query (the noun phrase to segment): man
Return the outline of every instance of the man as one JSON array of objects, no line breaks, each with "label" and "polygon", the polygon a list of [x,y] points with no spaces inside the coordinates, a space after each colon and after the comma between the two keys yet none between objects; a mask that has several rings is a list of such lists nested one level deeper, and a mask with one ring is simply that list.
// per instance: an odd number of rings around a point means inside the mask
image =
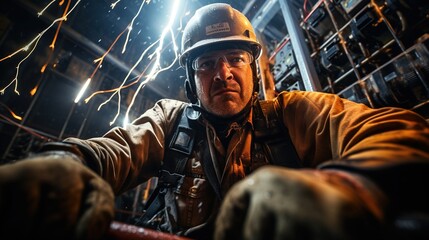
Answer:
[{"label": "man", "polygon": [[426,121],[413,112],[396,108],[371,109],[331,94],[312,92],[282,92],[272,101],[258,101],[258,78],[256,61],[261,53],[261,46],[248,19],[241,13],[226,4],[216,3],[200,8],[184,28],[180,61],[187,74],[186,89],[190,104],[174,100],[162,100],[125,128],[114,128],[102,137],[85,140],[74,138],[46,145],[43,152],[25,160],[0,168],[0,237],[15,230],[19,237],[39,235],[48,238],[68,238],[95,239],[101,237],[113,216],[113,193],[118,194],[133,188],[154,176],[159,176],[161,187],[147,208],[141,224],[164,231],[199,239],[287,239],[380,239],[394,232],[393,223],[397,217],[410,213],[428,213],[428,194],[423,189],[428,184],[429,128]]}]

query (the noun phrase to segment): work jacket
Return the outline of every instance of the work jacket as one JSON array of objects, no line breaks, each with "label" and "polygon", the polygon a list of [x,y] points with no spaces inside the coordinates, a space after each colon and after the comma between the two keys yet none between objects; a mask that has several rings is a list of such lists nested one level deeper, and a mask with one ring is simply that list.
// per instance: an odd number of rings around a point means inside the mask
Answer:
[{"label": "work jacket", "polygon": [[[425,161],[429,161],[429,124],[419,115],[411,111],[397,108],[386,108],[372,109],[364,105],[343,99],[336,95],[316,92],[293,91],[280,93],[273,101],[278,110],[279,119],[288,130],[292,142],[303,168],[326,169],[337,169],[360,173],[379,182],[380,186],[395,189],[389,182],[398,178],[393,175],[377,179],[377,172],[381,169],[394,169],[404,163]],[[243,178],[259,166],[270,163],[270,160],[255,160],[252,154],[254,133],[254,110],[253,107],[244,122],[232,127],[229,145],[225,149],[212,125],[200,115],[198,122],[201,127],[202,137],[197,141],[185,168],[185,179],[175,191],[175,196],[169,200],[177,214],[177,225],[181,231],[197,227],[207,221],[223,196],[233,184]],[[168,99],[158,101],[155,105],[130,124],[124,127],[113,128],[102,137],[83,140],[69,137],[65,142],[77,145],[82,152],[85,164],[102,176],[112,187],[117,195],[131,189],[157,175],[164,162],[170,160],[163,157],[168,146],[166,140],[172,133],[176,120],[188,103]],[[207,178],[202,157],[209,151],[218,182],[219,192],[214,191]]]}]

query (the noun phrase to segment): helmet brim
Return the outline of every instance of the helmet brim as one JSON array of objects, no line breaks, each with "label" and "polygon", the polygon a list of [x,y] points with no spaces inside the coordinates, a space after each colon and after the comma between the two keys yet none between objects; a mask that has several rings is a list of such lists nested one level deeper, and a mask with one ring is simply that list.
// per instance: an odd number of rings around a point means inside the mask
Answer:
[{"label": "helmet brim", "polygon": [[255,46],[251,48],[254,59],[258,59],[260,56],[262,47],[260,43],[254,41],[244,37],[240,36],[231,36],[229,37],[217,38],[213,38],[202,40],[196,43],[191,47],[181,54],[179,58],[179,62],[182,67],[185,67],[186,63],[190,58],[194,58],[204,51],[208,50],[211,46],[215,46],[223,44],[231,44],[240,45],[244,44],[250,46]]}]

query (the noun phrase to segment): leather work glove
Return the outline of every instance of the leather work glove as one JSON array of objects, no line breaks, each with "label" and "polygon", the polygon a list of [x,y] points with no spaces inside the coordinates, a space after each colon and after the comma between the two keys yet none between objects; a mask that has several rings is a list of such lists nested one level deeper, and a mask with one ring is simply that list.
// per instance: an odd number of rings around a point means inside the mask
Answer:
[{"label": "leather work glove", "polygon": [[46,153],[12,163],[0,166],[0,239],[100,239],[109,227],[114,215],[114,196],[110,186],[100,177],[91,170],[76,160],[72,154],[67,153],[47,155]]},{"label": "leather work glove", "polygon": [[266,166],[259,169],[232,187],[225,197],[216,221],[214,238],[218,240],[223,239],[303,239],[307,240],[316,239],[320,240],[331,239],[379,239],[381,224],[383,217],[381,207],[385,196],[377,189],[373,183],[359,176],[333,170],[295,170],[271,166]]}]

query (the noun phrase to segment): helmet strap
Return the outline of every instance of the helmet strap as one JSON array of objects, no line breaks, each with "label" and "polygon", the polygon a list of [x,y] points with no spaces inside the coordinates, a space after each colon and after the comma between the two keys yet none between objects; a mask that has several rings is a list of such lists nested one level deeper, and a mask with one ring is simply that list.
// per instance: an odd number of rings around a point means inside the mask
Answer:
[{"label": "helmet strap", "polygon": [[252,72],[253,82],[254,86],[253,87],[254,92],[259,93],[259,89],[260,75],[260,68],[258,66],[257,60],[256,60],[251,63]]},{"label": "helmet strap", "polygon": [[187,97],[190,101],[192,104],[196,104],[198,101],[198,99],[196,95],[193,87],[192,86],[191,80],[187,79],[185,81],[185,93]]},{"label": "helmet strap", "polygon": [[198,102],[198,98],[196,94],[196,90],[195,81],[193,73],[193,71],[190,66],[190,62],[187,62],[186,65],[186,79],[184,83],[185,87],[185,93],[187,97],[192,104],[196,104]]}]

